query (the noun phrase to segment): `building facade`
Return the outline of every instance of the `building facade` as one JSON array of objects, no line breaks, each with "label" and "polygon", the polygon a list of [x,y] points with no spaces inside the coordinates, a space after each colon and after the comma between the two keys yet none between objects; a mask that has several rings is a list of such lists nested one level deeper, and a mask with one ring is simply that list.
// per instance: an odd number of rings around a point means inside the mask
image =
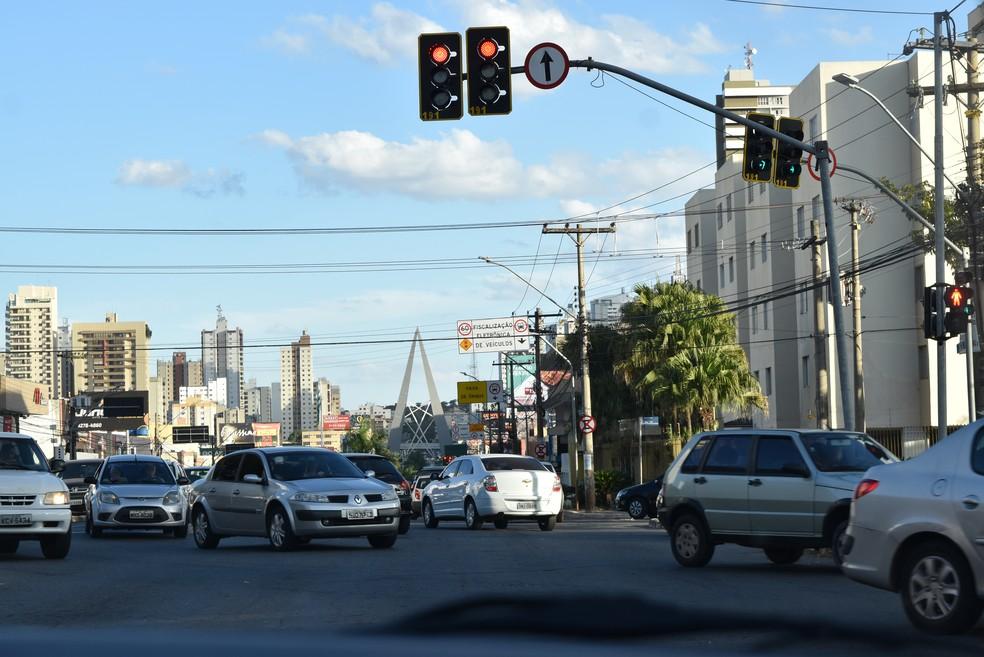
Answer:
[{"label": "building facade", "polygon": [[294,433],[318,428],[318,411],[314,398],[315,394],[310,336],[304,331],[301,337],[289,347],[281,348],[281,369],[280,392],[283,436],[288,437]]},{"label": "building facade", "polygon": [[229,329],[227,319],[222,315],[220,307],[215,330],[203,330],[201,334],[202,344],[202,362],[204,385],[221,378],[225,378],[228,398],[224,403],[228,408],[243,408],[245,404],[243,334],[240,328]]},{"label": "building facade", "polygon": [[625,293],[624,289],[618,294],[609,295],[596,298],[591,300],[589,306],[589,314],[588,319],[591,324],[602,325],[612,327],[616,326],[621,320],[621,310],[624,305],[632,300],[632,296]]},{"label": "building facade", "polygon": [[336,416],[341,414],[340,386],[332,385],[327,379],[323,377],[314,382],[314,400],[317,411],[320,416],[332,415]]},{"label": "building facade", "polygon": [[172,355],[172,401],[178,401],[178,391],[181,386],[190,386],[187,356],[186,352],[174,352]]},{"label": "building facade", "polygon": [[202,361],[198,360],[193,360],[186,363],[187,371],[187,375],[186,386],[199,387],[204,385]]},{"label": "building facade", "polygon": [[248,383],[246,389],[246,399],[245,410],[247,421],[266,422],[274,422],[273,415],[273,406],[272,391],[270,386],[257,386],[255,379],[251,379]]},{"label": "building facade", "polygon": [[149,349],[151,330],[145,322],[119,322],[115,313],[108,313],[103,323],[75,323],[72,327],[72,349],[75,353],[75,383],[74,388],[77,393],[122,390],[128,391],[149,389]]},{"label": "building facade", "polygon": [[57,288],[28,285],[18,287],[17,292],[8,295],[5,330],[7,357],[4,373],[12,378],[31,381],[44,387],[46,398],[58,397],[61,393],[58,348],[58,309]]}]

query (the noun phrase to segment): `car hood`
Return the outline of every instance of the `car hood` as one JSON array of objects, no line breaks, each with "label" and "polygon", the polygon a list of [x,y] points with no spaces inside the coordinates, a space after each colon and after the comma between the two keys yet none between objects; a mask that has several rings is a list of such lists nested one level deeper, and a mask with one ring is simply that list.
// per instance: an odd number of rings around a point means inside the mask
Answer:
[{"label": "car hood", "polygon": [[5,470],[0,470],[0,494],[27,495],[35,495],[48,492],[59,491],[66,491],[69,489],[64,482],[56,476],[48,472],[19,470]]},{"label": "car hood", "polygon": [[106,485],[100,486],[100,492],[108,491],[114,493],[121,498],[161,498],[170,491],[174,490],[178,487],[174,484],[126,484],[118,485]]},{"label": "car hood", "polygon": [[323,493],[381,491],[392,491],[392,486],[371,478],[349,478],[331,478],[309,479],[288,482],[284,482],[292,489],[298,492]]},{"label": "car hood", "polygon": [[848,491],[853,491],[861,480],[865,473],[861,471],[853,471],[851,472],[818,472],[816,483],[820,486]]}]

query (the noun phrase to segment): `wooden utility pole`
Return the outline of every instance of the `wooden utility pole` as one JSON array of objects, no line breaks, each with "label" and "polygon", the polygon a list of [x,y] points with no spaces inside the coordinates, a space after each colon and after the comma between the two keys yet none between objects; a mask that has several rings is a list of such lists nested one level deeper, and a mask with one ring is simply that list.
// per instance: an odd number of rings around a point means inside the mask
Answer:
[{"label": "wooden utility pole", "polygon": [[842,202],[841,207],[850,213],[852,234],[851,297],[853,309],[854,371],[854,391],[855,431],[865,431],[865,402],[862,351],[862,326],[861,287],[859,264],[859,241],[862,213],[869,210],[860,200],[847,199]]},{"label": "wooden utility pole", "polygon": [[[542,391],[541,350],[542,316],[541,310],[538,306],[535,311],[534,318],[534,326],[535,388],[536,436],[538,441],[545,441],[545,433],[544,410]],[[551,448],[548,453],[551,459],[556,459],[556,446],[555,442],[551,442]]]},{"label": "wooden utility pole", "polygon": [[811,222],[811,237],[801,248],[812,247],[812,257],[814,292],[814,363],[816,391],[815,400],[817,428],[830,429],[829,414],[829,382],[827,358],[826,333],[826,303],[824,299],[824,286],[820,284],[823,279],[823,269],[821,249],[826,240],[820,238],[818,221],[814,218]]},{"label": "wooden utility pole", "polygon": [[[579,306],[578,321],[581,338],[582,382],[582,415],[592,416],[591,403],[590,373],[588,353],[588,326],[586,306],[583,248],[589,235],[615,233],[615,224],[613,223],[606,227],[584,228],[579,223],[573,229],[569,225],[562,228],[553,228],[543,227],[543,234],[565,234],[571,236],[577,248],[578,274],[578,300]],[[593,459],[593,433],[585,430],[583,464],[585,507],[588,512],[593,511],[595,507],[595,489]],[[574,417],[571,422],[577,422],[578,418]]]}]

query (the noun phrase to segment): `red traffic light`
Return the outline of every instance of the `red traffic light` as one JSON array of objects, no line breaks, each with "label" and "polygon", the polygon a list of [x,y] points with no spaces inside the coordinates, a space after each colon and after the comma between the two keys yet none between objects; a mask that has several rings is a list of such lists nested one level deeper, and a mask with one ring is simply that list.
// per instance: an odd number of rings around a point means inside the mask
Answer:
[{"label": "red traffic light", "polygon": [[478,52],[480,56],[487,60],[495,57],[499,51],[499,46],[497,42],[490,38],[485,38],[480,41],[478,45]]},{"label": "red traffic light", "polygon": [[436,65],[444,65],[451,59],[451,51],[445,44],[436,44],[431,47],[429,54],[432,62]]},{"label": "red traffic light", "polygon": [[968,287],[958,286],[948,286],[945,291],[944,298],[946,306],[951,309],[962,309],[967,306],[973,294],[972,290]]}]

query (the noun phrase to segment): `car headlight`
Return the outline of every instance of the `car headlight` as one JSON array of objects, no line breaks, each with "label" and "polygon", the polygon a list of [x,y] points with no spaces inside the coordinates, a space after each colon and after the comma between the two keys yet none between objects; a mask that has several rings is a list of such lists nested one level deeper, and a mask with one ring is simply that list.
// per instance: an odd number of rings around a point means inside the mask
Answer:
[{"label": "car headlight", "polygon": [[178,491],[170,491],[164,496],[163,501],[163,505],[176,505],[180,504],[181,499]]},{"label": "car headlight", "polygon": [[43,498],[43,505],[55,505],[60,506],[69,504],[69,494],[63,491],[47,492]]},{"label": "car headlight", "polygon": [[398,498],[398,496],[394,490],[387,490],[382,492],[381,499],[384,501],[396,501]]},{"label": "car headlight", "polygon": [[309,493],[302,492],[296,494],[291,498],[293,501],[315,503],[329,503],[329,496],[325,494]]},{"label": "car headlight", "polygon": [[104,491],[99,494],[99,501],[106,504],[117,505],[119,504],[119,500],[118,496],[114,493],[110,491]]}]

